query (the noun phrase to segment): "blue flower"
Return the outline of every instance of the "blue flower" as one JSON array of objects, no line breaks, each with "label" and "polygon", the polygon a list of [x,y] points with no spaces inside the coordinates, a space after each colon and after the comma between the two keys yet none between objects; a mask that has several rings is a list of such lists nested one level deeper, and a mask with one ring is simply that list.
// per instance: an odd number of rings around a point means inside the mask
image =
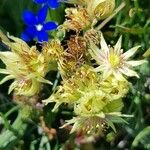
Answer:
[{"label": "blue flower", "polygon": [[35,3],[40,4],[44,4],[48,5],[51,9],[55,9],[59,7],[60,3],[59,4],[58,0],[34,0]]},{"label": "blue flower", "polygon": [[28,26],[22,34],[21,36],[24,41],[30,41],[36,37],[37,37],[39,42],[48,41],[48,35],[47,31],[49,30],[53,30],[57,28],[57,24],[55,22],[51,21],[46,23],[45,20],[47,15],[48,7],[49,6],[45,6],[43,7],[38,11],[37,15],[34,15],[33,12],[29,11],[28,10],[24,11],[23,15],[23,19],[26,25]]}]

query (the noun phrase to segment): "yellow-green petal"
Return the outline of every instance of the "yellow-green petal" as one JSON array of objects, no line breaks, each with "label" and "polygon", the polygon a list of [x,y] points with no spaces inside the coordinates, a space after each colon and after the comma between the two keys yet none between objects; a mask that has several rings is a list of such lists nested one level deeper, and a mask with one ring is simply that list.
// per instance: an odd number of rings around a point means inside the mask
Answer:
[{"label": "yellow-green petal", "polygon": [[135,54],[135,53],[138,49],[139,48],[142,46],[137,46],[135,47],[134,47],[130,49],[122,55],[125,57],[123,58],[127,59],[131,57],[131,56]]}]

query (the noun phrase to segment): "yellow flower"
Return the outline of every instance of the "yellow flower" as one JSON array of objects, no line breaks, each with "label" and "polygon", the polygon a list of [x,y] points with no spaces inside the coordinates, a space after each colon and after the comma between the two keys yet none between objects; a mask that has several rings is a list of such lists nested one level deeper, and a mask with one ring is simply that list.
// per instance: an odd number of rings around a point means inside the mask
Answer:
[{"label": "yellow flower", "polygon": [[76,132],[90,135],[94,136],[95,135],[99,135],[104,134],[102,133],[106,130],[107,126],[106,120],[103,118],[102,118],[95,116],[88,117],[90,116],[86,117],[74,117],[70,120],[65,121],[68,122],[61,127],[62,128],[63,128],[71,124],[73,124],[73,126],[70,132],[71,133]]},{"label": "yellow flower", "polygon": [[61,56],[63,57],[59,57],[58,68],[59,71],[61,75],[62,79],[66,79],[71,77],[75,73],[78,68],[79,68],[85,63],[86,59],[87,48],[86,41],[80,36],[73,36],[68,40],[67,41],[66,48],[64,52]]},{"label": "yellow flower", "polygon": [[108,76],[110,77],[101,80],[100,85],[101,89],[110,96],[110,99],[114,99],[112,100],[123,98],[127,93],[129,89],[129,83],[125,78],[121,80],[117,80],[113,75]]},{"label": "yellow flower", "polygon": [[137,73],[131,69],[134,67],[140,65],[146,62],[145,60],[133,61],[128,59],[135,53],[140,46],[137,46],[130,49],[127,52],[123,53],[123,49],[121,49],[121,47],[122,37],[120,37],[118,41],[114,47],[111,47],[107,45],[102,34],[101,35],[101,42],[100,40],[101,49],[99,49],[91,40],[89,47],[89,52],[91,55],[93,59],[95,59],[99,67],[95,68],[95,71],[104,73],[103,74],[103,77],[106,78],[110,76],[112,73],[118,80],[122,80],[123,78],[122,74],[128,76],[134,76],[139,77]]},{"label": "yellow flower", "polygon": [[[61,85],[57,87],[57,91],[54,93],[47,99],[43,101],[46,104],[53,102],[57,103],[56,104],[53,110],[53,111],[57,109],[62,103],[74,104],[74,102],[78,101],[81,97],[83,92],[87,90],[87,92],[88,92],[96,88],[99,80],[99,76],[94,72],[92,70],[90,66],[85,66],[78,69],[77,68],[77,72],[68,79],[63,80]],[[80,80],[81,79],[83,80]]]},{"label": "yellow flower", "polygon": [[51,40],[47,42],[43,43],[42,48],[42,52],[46,60],[49,62],[53,60],[54,61],[58,61],[58,60],[61,56],[63,52],[64,51],[62,46],[61,45],[60,41],[56,39],[57,40]]},{"label": "yellow flower", "polygon": [[8,75],[0,82],[0,84],[2,84],[10,79],[14,79],[14,82],[10,85],[9,89],[9,93],[13,90],[15,89],[16,94],[21,95],[30,96],[34,95],[38,93],[41,87],[41,83],[46,83],[51,84],[51,82],[45,79],[44,78],[47,73],[49,70],[48,64],[45,59],[44,55],[37,50],[35,46],[34,46],[30,48],[25,42],[18,38],[11,36],[8,37],[14,42],[11,42],[1,31],[0,33],[0,37],[2,38],[2,42],[6,45],[11,49],[11,51],[1,52],[0,53],[0,58],[6,66],[6,69],[0,69],[0,73]]},{"label": "yellow flower", "polygon": [[46,62],[47,62],[48,65],[49,63],[48,67],[49,65],[49,70],[56,70],[54,71],[58,70],[58,61],[62,55],[64,51],[62,46],[61,45],[60,41],[58,40],[50,40],[50,41],[43,43],[42,48],[42,53],[44,57]]},{"label": "yellow flower", "polygon": [[[111,118],[115,120],[116,119],[121,121],[123,120],[119,117],[124,116],[126,115],[122,115],[120,112],[123,106],[122,100],[121,99],[110,101],[112,102],[108,102],[108,104],[101,106],[99,106],[100,102],[98,102],[98,98],[97,101],[98,103],[93,104],[95,103],[90,102],[91,104],[87,105],[94,111],[90,113],[84,112],[84,114],[80,114],[81,110],[83,112],[85,108],[86,104],[83,108],[83,106],[79,109],[75,110],[75,112],[77,116],[72,118],[71,120],[67,120],[65,124],[61,127],[63,128],[69,125],[73,125],[72,129],[71,129],[70,133],[77,132],[86,134],[91,135],[99,135],[103,134],[103,132],[110,126],[115,132],[115,127]],[[100,107],[102,108],[101,112],[99,109],[99,113],[95,113],[98,109],[96,108]],[[99,97],[99,101],[100,100],[101,98]],[[95,108],[96,110],[94,110]],[[94,102],[94,99],[93,100]]]},{"label": "yellow flower", "polygon": [[57,109],[62,103],[68,104],[68,105],[73,107],[74,112],[77,117],[75,117],[67,122],[63,127],[67,126],[68,125],[73,124],[73,128],[72,128],[71,132],[75,132],[75,131],[79,132],[83,132],[87,134],[98,134],[102,133],[105,128],[104,124],[105,125],[112,126],[114,125],[107,119],[108,114],[110,116],[114,115],[119,114],[123,106],[122,98],[124,97],[128,90],[129,84],[127,80],[126,79],[122,80],[121,81],[116,79],[113,75],[109,76],[107,79],[103,79],[100,74],[96,73],[92,67],[87,65],[83,65],[82,67],[77,69],[73,76],[72,76],[68,79],[63,80],[62,85],[58,86],[57,91],[54,93],[47,99],[43,101],[46,104],[50,103],[55,102],[55,107],[54,105],[53,111]]},{"label": "yellow flower", "polygon": [[[124,79],[123,81],[118,81],[115,77],[111,76],[105,80],[102,79],[100,75],[95,72],[94,72],[93,68],[87,65],[82,66],[84,67],[79,68],[75,74],[70,78],[65,80],[63,80],[62,85],[58,86],[57,91],[54,93],[47,99],[43,101],[46,104],[53,102],[57,103],[56,104],[53,110],[57,109],[62,103],[66,103],[70,105],[74,105],[74,110],[75,114],[82,116],[93,115],[97,115],[103,113],[103,109],[110,105],[114,101],[116,102],[124,97],[128,90],[128,84],[127,80]],[[122,103],[120,100],[120,106],[118,105],[119,110],[116,107],[116,111],[120,111],[122,107]]]},{"label": "yellow flower", "polygon": [[68,8],[64,11],[66,12],[66,16],[68,19],[63,23],[62,27],[67,30],[73,30],[77,31],[77,32],[85,29],[89,27],[90,27],[91,23],[90,18],[89,20],[89,16],[85,8]]}]

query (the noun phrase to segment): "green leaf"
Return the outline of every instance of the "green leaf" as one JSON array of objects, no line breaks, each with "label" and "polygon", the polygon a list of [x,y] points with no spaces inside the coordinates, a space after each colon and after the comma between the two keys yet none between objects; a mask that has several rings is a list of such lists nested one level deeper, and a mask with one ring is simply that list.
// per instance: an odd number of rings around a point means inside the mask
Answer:
[{"label": "green leaf", "polygon": [[[139,143],[143,143],[143,145],[146,149],[150,149],[150,143],[149,139],[150,135],[150,126],[148,126],[144,128],[135,138],[132,144],[132,147],[137,147]],[[147,140],[148,143],[146,143]]]},{"label": "green leaf", "polygon": [[116,133],[116,129],[112,121],[108,120],[107,119],[107,124],[112,128],[115,133]]},{"label": "green leaf", "polygon": [[64,20],[64,7],[65,9],[64,5],[60,5],[62,6],[56,9],[57,10],[49,9],[47,17],[47,21],[55,21],[59,24],[61,24]]},{"label": "green leaf", "polygon": [[116,116],[110,115],[112,116],[107,116],[107,119],[111,120],[113,123],[123,123],[127,124],[129,123],[122,118],[118,116]]}]

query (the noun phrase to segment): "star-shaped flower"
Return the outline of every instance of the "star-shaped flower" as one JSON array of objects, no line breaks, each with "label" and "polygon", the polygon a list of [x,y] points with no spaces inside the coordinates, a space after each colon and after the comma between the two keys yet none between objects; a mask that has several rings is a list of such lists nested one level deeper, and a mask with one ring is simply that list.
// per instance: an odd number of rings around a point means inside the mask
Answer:
[{"label": "star-shaped flower", "polygon": [[136,61],[129,60],[132,55],[134,55],[140,46],[137,46],[130,49],[127,52],[123,53],[123,49],[121,49],[122,37],[120,37],[118,41],[114,47],[112,47],[108,46],[102,34],[101,35],[101,42],[100,40],[101,49],[99,49],[91,40],[89,51],[91,55],[96,61],[99,66],[96,68],[94,69],[98,72],[102,72],[103,73],[103,77],[106,78],[110,76],[112,74],[118,79],[120,80],[123,79],[123,75],[130,76],[134,76],[139,77],[137,73],[131,69],[134,67],[142,64],[146,62],[146,60],[142,60]]},{"label": "star-shaped flower", "polygon": [[48,5],[51,9],[55,9],[59,7],[60,3],[59,4],[58,0],[34,0],[35,3],[40,4],[44,4]]},{"label": "star-shaped flower", "polygon": [[39,42],[48,41],[48,35],[47,31],[56,29],[57,28],[57,24],[56,23],[52,21],[48,22],[45,22],[45,21],[47,14],[48,6],[46,6],[42,7],[38,12],[37,15],[34,15],[33,12],[26,10],[23,14],[23,19],[26,25],[28,26],[22,34],[21,36],[24,41],[29,41],[35,38],[36,37],[37,37]]},{"label": "star-shaped flower", "polygon": [[48,73],[51,67],[49,66],[50,64],[45,57],[46,53],[40,52],[37,50],[36,46],[29,47],[26,42],[16,37],[11,36],[7,36],[10,38],[8,39],[0,30],[0,37],[3,43],[9,47],[11,51],[0,52],[0,60],[5,64],[5,68],[4,69],[0,68],[0,74],[5,74],[6,76],[0,81],[0,85],[7,81],[13,79],[14,79],[13,83],[10,85],[8,94],[14,90],[16,95],[32,96],[38,93],[42,87],[42,83],[46,83],[51,84],[51,82],[45,79],[46,74]]}]

